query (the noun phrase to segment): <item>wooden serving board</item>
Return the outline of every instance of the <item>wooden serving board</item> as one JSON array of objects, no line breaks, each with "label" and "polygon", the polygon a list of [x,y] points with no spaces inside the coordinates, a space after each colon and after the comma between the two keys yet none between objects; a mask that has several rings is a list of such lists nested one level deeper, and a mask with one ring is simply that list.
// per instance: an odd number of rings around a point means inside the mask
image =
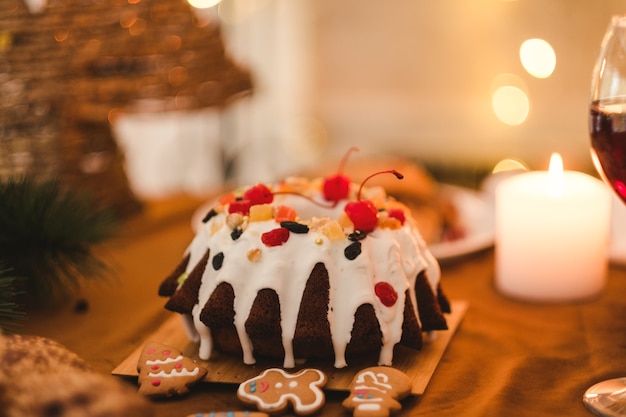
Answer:
[{"label": "wooden serving board", "polygon": [[[253,365],[245,365],[239,356],[229,355],[214,351],[210,360],[201,360],[198,356],[198,343],[189,341],[183,326],[181,318],[177,315],[173,315],[148,337],[145,342],[152,341],[168,345],[180,350],[182,354],[195,360],[209,369],[204,381],[229,384],[238,384],[256,376],[265,369],[271,367],[282,367],[282,361],[259,360]],[[419,395],[423,394],[446,348],[459,325],[468,307],[468,303],[464,301],[453,301],[451,305],[452,313],[446,316],[449,329],[445,331],[438,331],[433,338],[425,337],[422,349],[417,351],[398,345],[394,351],[393,366],[406,373],[413,381],[412,394]],[[317,361],[310,361],[300,365],[299,369],[304,367],[320,369],[329,376],[325,390],[348,391],[351,380],[359,370],[376,365],[377,358],[361,358],[357,361],[352,360],[346,368],[336,369],[330,364]],[[137,364],[143,345],[137,348],[112,371],[115,376],[138,377]]]}]

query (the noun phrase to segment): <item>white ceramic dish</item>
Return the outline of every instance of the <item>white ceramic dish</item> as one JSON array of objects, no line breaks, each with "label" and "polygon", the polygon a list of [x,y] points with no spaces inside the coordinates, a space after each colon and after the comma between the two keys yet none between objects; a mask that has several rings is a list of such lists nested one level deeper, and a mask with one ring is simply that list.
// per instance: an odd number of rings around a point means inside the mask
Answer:
[{"label": "white ceramic dish", "polygon": [[461,219],[461,223],[465,228],[465,237],[456,240],[437,243],[434,243],[429,246],[432,254],[440,261],[445,261],[473,253],[493,246],[495,237],[494,212],[492,205],[490,205],[481,193],[465,188],[449,185],[444,185],[446,188],[445,192],[449,192],[453,201],[457,208]]}]

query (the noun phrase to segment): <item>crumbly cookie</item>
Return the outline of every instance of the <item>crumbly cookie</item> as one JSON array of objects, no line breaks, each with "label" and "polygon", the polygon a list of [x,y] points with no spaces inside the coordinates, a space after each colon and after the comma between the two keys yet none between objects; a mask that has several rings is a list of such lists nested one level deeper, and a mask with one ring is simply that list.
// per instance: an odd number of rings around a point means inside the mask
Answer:
[{"label": "crumbly cookie", "polygon": [[0,415],[7,417],[21,417],[25,416],[42,417],[88,416],[93,417],[150,417],[155,414],[151,404],[130,387],[112,376],[99,374],[92,370],[84,360],[55,341],[42,337],[18,335],[0,335]]},{"label": "crumbly cookie", "polygon": [[345,409],[353,412],[354,417],[386,417],[393,413],[401,410],[401,405],[399,401],[409,395],[411,390],[411,381],[407,375],[395,368],[383,366],[377,366],[364,369],[355,375],[350,386],[350,396],[344,400],[342,404]]},{"label": "crumbly cookie", "polygon": [[169,346],[154,342],[148,342],[143,348],[138,361],[137,368],[139,372],[139,393],[151,397],[167,397],[183,395],[189,392],[189,386],[203,379],[206,375],[208,370],[191,359],[183,356],[181,352]]},{"label": "crumbly cookie", "polygon": [[327,377],[322,371],[315,369],[304,369],[294,374],[288,373],[278,368],[271,368],[265,370],[259,375],[246,381],[239,386],[237,393],[238,398],[246,404],[256,406],[259,411],[275,414],[281,414],[287,411],[290,405],[296,415],[308,415],[319,411],[325,403],[325,396],[322,389],[327,381]]}]

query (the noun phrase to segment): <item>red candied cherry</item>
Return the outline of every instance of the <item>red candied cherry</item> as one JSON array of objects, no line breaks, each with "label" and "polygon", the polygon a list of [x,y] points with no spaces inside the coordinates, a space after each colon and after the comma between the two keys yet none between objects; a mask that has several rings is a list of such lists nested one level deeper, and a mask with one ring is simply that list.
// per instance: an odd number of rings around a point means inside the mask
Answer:
[{"label": "red candied cherry", "polygon": [[375,229],[378,223],[378,212],[374,204],[369,200],[360,200],[358,201],[353,201],[346,204],[344,210],[354,225],[355,229],[365,232],[369,232]]},{"label": "red candied cherry", "polygon": [[400,209],[392,209],[388,211],[388,213],[389,217],[394,218],[400,221],[401,225],[404,225],[406,219],[404,210]]},{"label": "red candied cherry", "polygon": [[349,193],[351,181],[349,177],[343,175],[343,171],[347,162],[349,155],[354,151],[358,151],[357,147],[351,147],[346,153],[341,160],[338,172],[325,178],[323,184],[323,190],[324,198],[328,201],[337,202],[347,197]]},{"label": "red candied cherry", "polygon": [[228,212],[231,214],[236,213],[240,213],[244,215],[249,215],[250,208],[252,204],[251,204],[250,200],[244,199],[242,200],[236,200],[231,202],[228,207]]},{"label": "red candied cherry", "polygon": [[271,190],[265,185],[259,182],[258,184],[250,188],[243,193],[243,199],[250,201],[251,205],[265,204],[272,203],[274,196]]},{"label": "red candied cherry", "polygon": [[374,288],[376,296],[379,298],[383,305],[389,307],[393,306],[396,302],[398,298],[398,294],[392,286],[392,285],[385,281],[376,283]]},{"label": "red candied cherry", "polygon": [[279,246],[286,242],[289,238],[290,233],[288,229],[283,227],[279,227],[266,232],[261,235],[261,239],[264,244],[269,247],[275,246]]},{"label": "red candied cherry", "polygon": [[388,170],[386,171],[382,171],[372,174],[366,178],[361,184],[357,194],[357,200],[350,202],[345,206],[344,210],[354,225],[354,228],[367,233],[375,229],[378,224],[378,212],[374,204],[369,200],[361,200],[361,195],[364,184],[373,177],[377,175],[388,173],[395,175],[397,179],[402,179],[404,176],[395,170]]}]

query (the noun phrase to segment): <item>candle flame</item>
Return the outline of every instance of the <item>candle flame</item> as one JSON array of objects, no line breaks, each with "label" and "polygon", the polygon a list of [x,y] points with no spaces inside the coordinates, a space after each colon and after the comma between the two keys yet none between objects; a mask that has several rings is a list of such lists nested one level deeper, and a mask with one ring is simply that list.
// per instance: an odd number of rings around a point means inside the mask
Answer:
[{"label": "candle flame", "polygon": [[555,198],[560,196],[563,194],[564,184],[564,177],[563,160],[559,153],[554,153],[551,155],[547,179],[547,191],[548,195]]}]

